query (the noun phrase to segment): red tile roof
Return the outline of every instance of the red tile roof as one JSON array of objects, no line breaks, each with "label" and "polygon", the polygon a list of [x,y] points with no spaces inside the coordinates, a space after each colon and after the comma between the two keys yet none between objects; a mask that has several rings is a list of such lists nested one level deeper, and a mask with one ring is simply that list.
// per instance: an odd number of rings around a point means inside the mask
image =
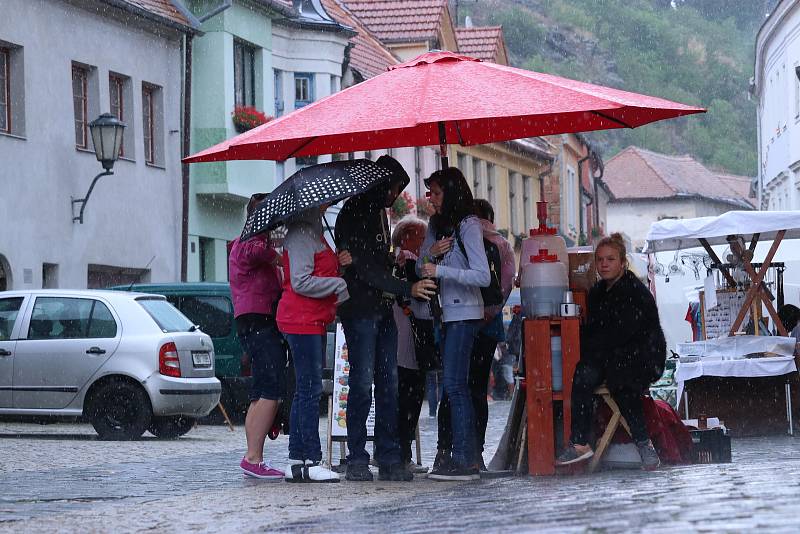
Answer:
[{"label": "red tile roof", "polygon": [[755,207],[757,201],[753,198],[750,198],[751,187],[753,179],[751,177],[736,175],[717,173],[717,177],[725,183],[738,194],[743,198],[745,198],[749,203]]},{"label": "red tile roof", "polygon": [[355,29],[358,34],[350,39],[353,46],[350,51],[350,66],[365,78],[371,78],[386,71],[389,66],[400,62],[388,49],[383,46],[373,33],[347,8],[342,0],[322,0],[323,8],[339,23]]},{"label": "red tile roof", "polygon": [[464,54],[488,61],[494,61],[497,54],[502,48],[503,35],[501,26],[488,26],[484,27],[463,27],[456,28],[456,35],[459,51]]},{"label": "red tile roof", "polygon": [[170,0],[124,0],[127,4],[163,18],[173,23],[190,28],[194,26],[173,4]]},{"label": "red tile roof", "polygon": [[374,33],[377,38],[386,43],[431,40],[436,39],[439,31],[443,15],[447,9],[447,0],[343,0],[346,7],[353,13]]},{"label": "red tile roof", "polygon": [[[724,202],[746,208],[753,208],[753,201],[748,198],[749,178],[729,175],[718,175],[708,169],[688,155],[674,156],[657,153],[637,147],[628,147],[605,163],[605,170],[603,179],[617,200],[672,198],[694,196]],[[742,187],[742,181],[747,181],[748,185],[746,189]]]}]

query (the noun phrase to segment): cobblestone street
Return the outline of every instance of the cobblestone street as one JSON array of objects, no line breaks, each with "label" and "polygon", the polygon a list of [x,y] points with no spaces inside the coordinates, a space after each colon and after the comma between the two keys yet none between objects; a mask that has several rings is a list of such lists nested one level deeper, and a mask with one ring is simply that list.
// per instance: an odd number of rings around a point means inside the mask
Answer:
[{"label": "cobblestone street", "polygon": [[[588,476],[540,478],[521,477],[484,480],[472,483],[437,483],[418,476],[413,483],[343,483],[330,485],[294,485],[243,479],[237,465],[243,451],[244,433],[240,426],[233,433],[223,426],[200,426],[177,441],[100,442],[89,425],[0,423],[0,488],[0,531],[186,531],[244,532],[281,530],[306,532],[355,531],[389,532],[534,530],[538,531],[709,530],[739,531],[757,528],[773,531],[797,531],[800,526],[800,441],[789,437],[741,439],[733,441],[733,464],[664,468],[656,472],[610,471]],[[504,425],[509,402],[491,403],[486,460],[490,460]],[[421,425],[425,464],[429,465],[435,450],[436,421],[423,415]],[[287,437],[268,443],[268,454],[281,467],[286,460]]]}]

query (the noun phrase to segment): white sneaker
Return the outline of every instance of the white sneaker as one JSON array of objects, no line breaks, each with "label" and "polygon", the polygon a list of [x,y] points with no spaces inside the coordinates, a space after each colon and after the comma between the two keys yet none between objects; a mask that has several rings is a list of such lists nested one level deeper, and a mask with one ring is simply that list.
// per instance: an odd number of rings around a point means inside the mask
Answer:
[{"label": "white sneaker", "polygon": [[305,462],[301,460],[294,460],[290,459],[286,469],[284,477],[287,482],[303,482],[303,469]]},{"label": "white sneaker", "polygon": [[285,477],[286,482],[306,482],[329,483],[336,483],[340,481],[339,475],[333,471],[324,462],[312,462],[308,460],[304,462],[293,460],[287,467]]},{"label": "white sneaker", "polygon": [[338,483],[340,480],[339,474],[331,470],[327,464],[323,462],[313,462],[307,461],[305,468],[308,474],[307,477],[309,482]]}]

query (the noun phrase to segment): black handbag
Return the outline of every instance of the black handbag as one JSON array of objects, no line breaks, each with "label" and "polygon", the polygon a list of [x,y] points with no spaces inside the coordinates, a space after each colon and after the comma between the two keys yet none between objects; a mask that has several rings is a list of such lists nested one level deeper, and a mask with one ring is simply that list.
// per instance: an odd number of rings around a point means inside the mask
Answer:
[{"label": "black handbag", "polygon": [[432,320],[419,319],[410,314],[411,329],[414,336],[414,345],[417,364],[420,371],[432,371],[442,369],[441,357],[438,344],[435,339],[434,330],[434,324]]}]

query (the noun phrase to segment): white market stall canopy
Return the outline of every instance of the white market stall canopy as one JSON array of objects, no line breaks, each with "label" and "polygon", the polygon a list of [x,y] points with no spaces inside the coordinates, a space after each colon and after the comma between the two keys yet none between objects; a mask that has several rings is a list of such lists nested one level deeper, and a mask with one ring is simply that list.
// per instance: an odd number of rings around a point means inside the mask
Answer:
[{"label": "white market stall canopy", "polygon": [[727,235],[740,235],[750,242],[754,234],[760,234],[757,239],[761,241],[774,239],[779,231],[786,230],[784,239],[793,239],[800,238],[800,211],[730,211],[719,216],[688,219],[665,219],[651,224],[643,252],[648,253],[677,250],[684,248],[696,247],[700,239],[706,240],[709,245],[728,245]]},{"label": "white market stall canopy", "polygon": [[[780,335],[786,337],[788,333],[780,320],[772,303],[770,294],[763,282],[764,277],[779,246],[783,239],[800,238],[800,211],[730,211],[719,216],[688,219],[667,219],[652,224],[647,236],[644,252],[650,253],[680,249],[684,247],[692,247],[701,244],[716,265],[722,264],[711,246],[729,244],[732,253],[741,261],[742,267],[750,278],[751,284],[745,295],[742,305],[727,335],[733,336],[741,325],[752,302],[763,302]],[[753,252],[759,240],[773,241],[759,271],[755,271],[751,262]],[[732,287],[736,287],[737,283],[726,268],[722,268],[721,273]],[[750,242],[749,249],[746,249],[746,241]],[[745,242],[739,241],[738,237],[745,238]]]}]

